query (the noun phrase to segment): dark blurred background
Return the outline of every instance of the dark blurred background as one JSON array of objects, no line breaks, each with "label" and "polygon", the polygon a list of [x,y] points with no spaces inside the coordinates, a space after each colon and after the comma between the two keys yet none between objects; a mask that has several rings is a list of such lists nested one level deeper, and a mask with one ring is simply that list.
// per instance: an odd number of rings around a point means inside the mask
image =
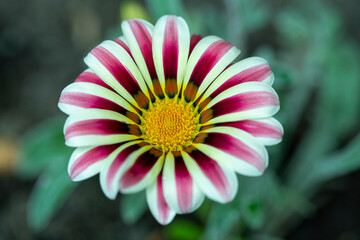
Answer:
[{"label": "dark blurred background", "polygon": [[[279,0],[185,0],[149,0],[145,1],[99,0],[0,0],[0,233],[0,239],[171,239],[294,240],[360,240],[360,27],[360,2],[356,0],[291,1]],[[282,108],[276,117],[284,124],[285,134],[283,142],[279,146],[269,147],[270,167],[264,176],[256,179],[239,176],[240,185],[239,194],[231,204],[221,205],[207,200],[199,210],[189,215],[179,216],[168,226],[162,227],[153,218],[147,208],[143,194],[119,197],[114,201],[107,199],[102,192],[96,176],[79,184],[71,183],[67,176],[66,165],[72,150],[65,147],[61,129],[65,119],[56,106],[62,89],[71,82],[86,68],[83,59],[89,51],[103,40],[116,38],[121,35],[120,22],[130,18],[144,18],[154,24],[161,15],[170,13],[184,16],[192,33],[219,36],[242,49],[241,58],[257,55],[268,60],[275,75],[274,87],[279,94]]]}]

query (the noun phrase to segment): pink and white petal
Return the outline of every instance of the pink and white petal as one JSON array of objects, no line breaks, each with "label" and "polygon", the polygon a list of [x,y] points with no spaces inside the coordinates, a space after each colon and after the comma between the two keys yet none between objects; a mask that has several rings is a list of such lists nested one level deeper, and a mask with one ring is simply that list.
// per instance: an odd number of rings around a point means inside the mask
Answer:
[{"label": "pink and white petal", "polygon": [[185,73],[183,85],[184,85],[184,96],[186,101],[190,102],[197,98],[226,67],[240,54],[240,50],[235,47],[231,44],[215,36],[208,36],[199,41],[193,50],[189,58]]},{"label": "pink and white petal", "polygon": [[160,172],[160,173],[150,186],[147,187],[146,192],[147,200],[149,207],[150,210],[154,217],[160,224],[165,225],[169,224],[174,218],[176,214],[176,213],[173,209],[168,206],[165,200],[164,195],[164,190],[162,172]]},{"label": "pink and white petal", "polygon": [[160,18],[156,24],[154,30],[152,42],[152,47],[154,62],[158,78],[161,85],[169,97],[175,96],[178,92],[181,86],[189,53],[190,39],[190,33],[187,25],[183,18],[171,15],[167,15]]},{"label": "pink and white petal", "polygon": [[269,65],[266,60],[259,57],[250,57],[236,63],[232,65],[221,73],[213,82],[209,87],[204,94],[203,98],[205,99],[208,97],[214,98],[222,92],[232,87],[242,83],[255,81],[258,82],[262,82],[266,83],[271,86],[274,80],[274,76]]},{"label": "pink and white petal", "polygon": [[121,47],[125,49],[130,56],[132,56],[131,52],[126,41],[125,37],[124,36],[120,36],[122,37],[119,37],[113,40],[115,42],[121,46]]},{"label": "pink and white petal", "polygon": [[238,173],[249,176],[258,176],[262,174],[268,165],[268,154],[263,144],[262,144],[252,135],[242,130],[230,127],[214,127],[203,131],[207,136],[201,143],[195,144],[195,147],[204,153],[209,154],[215,161],[226,163],[228,167],[233,169]]},{"label": "pink and white petal", "polygon": [[249,119],[257,119],[271,117],[278,112],[280,103],[276,93],[268,84],[257,82],[249,82],[237,85],[226,90],[210,101],[206,108],[201,112],[200,121],[201,124],[207,123],[208,124],[213,124],[223,122],[239,121]]},{"label": "pink and white petal", "polygon": [[[76,114],[79,110],[86,109],[102,109],[117,112],[125,116],[129,116],[131,119],[128,119],[129,123],[136,122],[134,123],[139,123],[139,119],[136,114],[136,110],[126,101],[116,93],[108,89],[93,83],[85,82],[76,82],[69,85],[62,91],[58,105],[60,109],[64,112],[68,114]],[[133,120],[130,122],[129,120]]]},{"label": "pink and white petal", "polygon": [[153,79],[156,78],[156,72],[153,59],[152,50],[152,38],[154,26],[148,22],[140,19],[123,21],[121,25],[124,36],[127,42],[131,52],[134,59],[146,82],[151,89],[153,89]]},{"label": "pink and white petal", "polygon": [[190,40],[190,48],[189,55],[190,55],[195,47],[202,38],[203,40],[203,36],[195,34],[192,34]]},{"label": "pink and white petal", "polygon": [[283,128],[280,122],[279,122],[274,118],[265,118],[267,119],[250,120],[246,120],[231,122],[224,122],[216,124],[216,126],[225,126],[237,128],[247,132],[256,137],[260,142],[266,146],[269,146],[277,144],[281,142],[284,133]]},{"label": "pink and white petal", "polygon": [[132,58],[124,48],[116,42],[107,40],[96,47],[85,57],[84,61],[98,76],[118,93],[128,101],[134,105],[137,105],[141,108],[147,108],[149,103],[149,95],[146,84],[141,74]]},{"label": "pink and white petal", "polygon": [[124,172],[124,168],[126,160],[133,158],[137,156],[147,150],[146,148],[140,146],[139,143],[142,141],[132,141],[123,144],[119,147],[104,161],[104,165],[100,173],[100,183],[103,191],[106,196],[111,199],[115,199],[117,194],[119,191],[119,180],[121,176]]},{"label": "pink and white petal", "polygon": [[85,109],[78,112],[78,114],[73,114],[69,116],[65,123],[64,129],[65,141],[66,145],[73,147],[78,147],[103,145],[119,143],[140,138],[141,134],[140,130],[136,124],[127,124],[128,118],[118,113],[109,110],[91,109]]},{"label": "pink and white petal", "polygon": [[74,82],[82,82],[93,83],[100,86],[108,89],[115,92],[115,90],[113,89],[102,80],[89,68],[90,69],[87,69],[83,72],[76,78]]},{"label": "pink and white petal", "polygon": [[235,172],[225,164],[217,161],[210,157],[211,153],[204,153],[193,147],[190,147],[190,149],[186,149],[182,154],[185,164],[191,175],[194,180],[204,194],[209,198],[213,200],[221,203],[225,203],[229,202],[233,200],[236,194],[238,187],[238,181]]},{"label": "pink and white petal", "polygon": [[80,181],[91,177],[95,175],[100,172],[103,167],[104,162],[114,150],[122,144],[114,144],[112,145],[107,145],[92,147],[85,147],[77,148],[73,153],[70,159],[68,166],[68,171],[70,178],[74,181]]},{"label": "pink and white petal", "polygon": [[200,189],[194,181],[185,165],[184,161],[181,155],[174,156],[171,152],[166,157],[163,170],[163,178],[164,194],[167,204],[178,213],[189,213],[195,211],[202,203],[204,199],[204,196]]},{"label": "pink and white petal", "polygon": [[154,148],[146,147],[148,150],[139,155],[135,157],[130,158],[126,163],[124,173],[121,177],[119,181],[119,186],[120,192],[125,193],[133,193],[138,192],[144,189],[155,180],[162,168],[164,160],[164,154]]}]

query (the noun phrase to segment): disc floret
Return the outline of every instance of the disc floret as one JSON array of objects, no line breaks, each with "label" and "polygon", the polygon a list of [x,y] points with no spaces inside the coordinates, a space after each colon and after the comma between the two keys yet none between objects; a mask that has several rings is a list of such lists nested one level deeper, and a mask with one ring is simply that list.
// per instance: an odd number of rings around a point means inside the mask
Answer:
[{"label": "disc floret", "polygon": [[192,106],[187,105],[184,101],[172,99],[167,99],[158,101],[150,107],[148,111],[145,114],[142,129],[145,141],[152,145],[156,148],[165,152],[172,151],[180,151],[182,148],[190,145],[197,132],[197,122],[196,115]]}]

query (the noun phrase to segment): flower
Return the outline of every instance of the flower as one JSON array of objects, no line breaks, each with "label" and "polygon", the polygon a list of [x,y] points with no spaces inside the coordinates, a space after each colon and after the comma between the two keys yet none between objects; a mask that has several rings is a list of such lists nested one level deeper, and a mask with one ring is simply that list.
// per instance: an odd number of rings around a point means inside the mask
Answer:
[{"label": "flower", "polygon": [[202,37],[198,35],[190,36],[187,24],[181,17],[171,16],[162,16],[154,26],[144,20],[129,20],[122,23],[123,36],[111,41],[105,41],[91,51],[84,60],[88,67],[75,81],[64,89],[59,100],[59,108],[69,116],[64,127],[66,145],[76,148],[70,159],[68,170],[72,180],[81,181],[99,173],[101,186],[105,195],[111,199],[115,198],[118,192],[125,193],[134,193],[145,189],[150,210],[160,224],[169,224],[176,214],[190,213],[201,205],[205,196],[217,202],[224,203],[231,201],[237,192],[238,184],[236,173],[251,176],[260,176],[268,165],[268,155],[264,145],[272,145],[281,142],[283,131],[281,124],[272,117],[279,109],[279,102],[277,94],[271,87],[274,77],[268,63],[261,58],[253,57],[232,63],[241,52],[231,44],[215,36]]}]

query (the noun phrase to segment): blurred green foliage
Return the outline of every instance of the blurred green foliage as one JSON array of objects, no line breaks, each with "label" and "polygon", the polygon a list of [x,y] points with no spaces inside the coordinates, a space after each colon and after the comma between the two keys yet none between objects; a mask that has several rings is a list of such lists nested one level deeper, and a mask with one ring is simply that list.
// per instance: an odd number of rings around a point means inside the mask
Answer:
[{"label": "blurred green foliage", "polygon": [[22,140],[22,155],[18,170],[18,176],[22,178],[33,178],[37,177],[37,180],[30,196],[28,208],[28,222],[30,227],[36,231],[41,230],[47,226],[53,216],[70,194],[77,184],[73,183],[70,179],[67,172],[67,166],[72,150],[64,145],[64,139],[62,130],[65,117],[57,117],[46,121],[34,127],[25,134]]},{"label": "blurred green foliage", "polygon": [[[289,1],[239,0],[210,1],[205,4],[198,1],[185,1],[147,0],[145,5],[122,5],[121,18],[148,16],[153,23],[164,14],[176,14],[185,17],[192,33],[211,34],[217,35],[241,47],[244,58],[250,54],[263,57],[269,61],[275,75],[274,87],[279,94],[282,108],[276,117],[282,122],[285,130],[285,136],[282,144],[269,148],[270,156],[270,166],[264,176],[257,178],[239,177],[239,193],[233,202],[226,205],[222,205],[206,200],[202,207],[189,218],[176,218],[170,225],[163,228],[162,233],[168,239],[195,239],[280,240],[294,224],[299,223],[298,219],[316,211],[317,206],[312,203],[312,199],[325,182],[360,169],[360,136],[359,132],[360,100],[360,71],[358,67],[360,60],[359,44],[347,35],[343,27],[343,17],[336,8],[326,1]],[[63,119],[45,123],[31,130],[24,138],[24,160],[20,166],[19,176],[35,177],[40,174],[29,201],[29,223],[36,230],[44,228],[56,211],[74,188],[75,184],[70,183],[65,166],[70,155],[69,149],[64,147],[62,133]],[[128,224],[136,224],[147,210],[144,193],[136,195],[121,196],[120,211],[123,221]],[[251,39],[258,39],[254,43]]]},{"label": "blurred green foliage", "polygon": [[121,198],[120,205],[120,214],[122,218],[125,223],[130,225],[133,224],[141,218],[144,214],[147,209],[147,205],[145,193],[144,191],[139,193],[133,194],[125,195]]}]

